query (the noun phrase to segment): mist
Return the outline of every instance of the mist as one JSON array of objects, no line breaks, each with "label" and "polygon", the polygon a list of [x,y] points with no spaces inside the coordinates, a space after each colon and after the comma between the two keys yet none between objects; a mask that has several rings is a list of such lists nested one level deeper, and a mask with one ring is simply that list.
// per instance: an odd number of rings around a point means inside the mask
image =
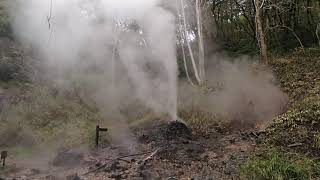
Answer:
[{"label": "mist", "polygon": [[206,112],[223,118],[224,122],[229,124],[236,130],[240,130],[254,128],[264,129],[272,120],[276,116],[286,111],[288,101],[288,97],[281,89],[272,71],[263,65],[258,63],[257,58],[245,56],[234,58],[229,57],[222,52],[215,52],[215,54],[211,55],[206,66],[207,79],[206,86],[200,90],[191,86],[187,80],[179,82],[179,99],[179,109],[192,111],[193,110]]},{"label": "mist", "polygon": [[[86,101],[91,102],[97,106],[103,122],[107,121],[121,127],[122,131],[127,131],[125,119],[120,112],[121,108],[131,103],[139,103],[159,114],[165,114],[169,121],[176,119],[177,99],[177,72],[175,26],[174,15],[166,9],[162,8],[159,0],[108,0],[104,1],[96,0],[73,0],[69,1],[59,0],[33,0],[29,1],[19,1],[11,4],[11,18],[15,35],[25,47],[31,47],[42,64],[44,74],[40,74],[43,78],[54,83],[59,89],[66,90],[74,88],[73,86],[80,87],[80,93]],[[126,134],[122,132],[116,134]]]}]

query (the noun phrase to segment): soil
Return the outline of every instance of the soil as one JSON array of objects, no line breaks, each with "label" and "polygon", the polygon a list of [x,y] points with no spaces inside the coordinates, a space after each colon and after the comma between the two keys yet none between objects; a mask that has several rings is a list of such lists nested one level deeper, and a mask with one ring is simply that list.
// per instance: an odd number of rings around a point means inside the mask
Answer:
[{"label": "soil", "polygon": [[106,147],[97,148],[87,153],[80,154],[71,150],[61,152],[54,158],[54,162],[49,170],[42,170],[25,167],[16,168],[16,171],[9,171],[0,177],[6,179],[32,179],[55,180],[61,179],[76,180],[80,179],[87,180],[122,179],[138,180],[161,179],[171,180],[180,179],[239,179],[239,167],[256,148],[256,144],[263,133],[256,131],[240,131],[222,132],[214,131],[209,135],[204,136],[195,133],[183,123],[177,122],[172,122],[142,127],[133,131],[138,142],[136,148],[128,150],[120,146],[105,145]]}]

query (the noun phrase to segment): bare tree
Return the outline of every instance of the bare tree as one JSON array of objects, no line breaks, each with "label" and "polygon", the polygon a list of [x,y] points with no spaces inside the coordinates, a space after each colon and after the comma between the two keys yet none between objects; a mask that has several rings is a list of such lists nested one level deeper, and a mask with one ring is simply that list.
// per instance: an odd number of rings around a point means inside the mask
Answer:
[{"label": "bare tree", "polygon": [[198,37],[199,55],[199,75],[202,83],[204,82],[206,77],[205,76],[205,64],[204,49],[203,36],[202,13],[202,4],[201,0],[196,0],[196,7],[197,23]]},{"label": "bare tree", "polygon": [[255,0],[255,13],[256,33],[258,43],[260,50],[261,55],[261,59],[264,64],[268,64],[267,48],[265,32],[264,33],[263,20],[263,7],[265,0]]}]

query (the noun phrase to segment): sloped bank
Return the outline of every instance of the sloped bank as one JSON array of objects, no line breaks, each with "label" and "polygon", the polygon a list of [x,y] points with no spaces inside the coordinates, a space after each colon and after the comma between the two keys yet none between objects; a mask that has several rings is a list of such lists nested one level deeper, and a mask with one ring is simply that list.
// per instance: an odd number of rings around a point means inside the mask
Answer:
[{"label": "sloped bank", "polygon": [[266,136],[260,150],[242,167],[242,175],[243,179],[270,179],[275,178],[290,179],[313,179],[320,176],[320,163],[318,159],[320,152],[320,61],[320,48],[314,48],[305,50],[305,52],[297,51],[285,56],[275,58],[271,63],[271,65],[283,89],[290,96],[290,101],[289,110],[285,113],[275,118],[266,130]]}]

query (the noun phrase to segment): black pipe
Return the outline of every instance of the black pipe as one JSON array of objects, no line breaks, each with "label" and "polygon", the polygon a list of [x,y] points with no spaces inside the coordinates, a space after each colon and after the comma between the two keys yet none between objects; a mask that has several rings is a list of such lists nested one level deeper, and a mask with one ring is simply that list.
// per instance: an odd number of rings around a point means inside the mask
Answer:
[{"label": "black pipe", "polygon": [[95,144],[97,148],[99,145],[100,131],[103,132],[105,132],[109,130],[106,128],[100,128],[98,124],[96,127],[96,133]]},{"label": "black pipe", "polygon": [[6,159],[8,155],[8,152],[6,151],[2,151],[1,154],[2,165],[4,168],[6,161]]}]

